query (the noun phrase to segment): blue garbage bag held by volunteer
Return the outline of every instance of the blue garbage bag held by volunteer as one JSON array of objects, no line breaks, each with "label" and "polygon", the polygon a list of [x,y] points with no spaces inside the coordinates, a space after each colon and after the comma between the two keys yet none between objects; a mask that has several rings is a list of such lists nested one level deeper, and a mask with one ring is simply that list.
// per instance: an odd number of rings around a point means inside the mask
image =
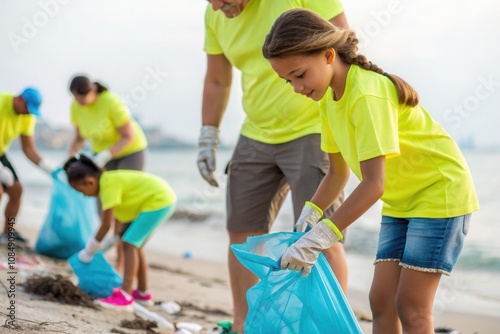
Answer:
[{"label": "blue garbage bag held by volunteer", "polygon": [[273,334],[277,333],[284,334],[322,333],[356,334],[362,331],[325,257],[320,253],[319,257],[310,274],[306,277],[302,277],[301,273],[291,270],[281,270],[279,265],[281,257],[290,246],[305,233],[280,232],[256,237],[249,237],[245,243],[230,246],[233,252],[240,262],[260,279],[258,283],[247,291],[247,300],[249,307],[244,329],[246,333],[259,334]]},{"label": "blue garbage bag held by volunteer", "polygon": [[70,257],[68,261],[75,274],[78,278],[78,286],[87,294],[97,298],[106,297],[110,296],[114,288],[120,287],[122,284],[122,278],[105,258],[102,252],[97,252],[89,263],[85,263],[79,260],[77,252]]},{"label": "blue garbage bag held by volunteer", "polygon": [[97,206],[95,198],[86,197],[81,193],[73,189],[67,182],[66,175],[62,169],[58,169],[52,173],[53,183],[51,191],[51,197],[50,208],[40,232],[34,249],[41,254],[61,259],[67,259],[72,255],[85,247],[86,242],[93,234],[98,226],[98,217]]}]

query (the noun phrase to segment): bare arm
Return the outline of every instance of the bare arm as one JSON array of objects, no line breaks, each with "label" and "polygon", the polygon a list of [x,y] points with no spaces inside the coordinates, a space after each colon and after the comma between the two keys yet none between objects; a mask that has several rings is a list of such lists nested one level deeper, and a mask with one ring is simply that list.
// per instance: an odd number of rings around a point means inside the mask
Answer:
[{"label": "bare arm", "polygon": [[75,128],[74,137],[72,142],[70,146],[69,155],[71,157],[73,156],[82,149],[84,143],[84,139],[81,135],[79,130],[76,126]]},{"label": "bare arm", "polygon": [[350,171],[341,154],[339,152],[334,154],[329,154],[329,169],[316,191],[311,201],[324,211],[333,204],[340,195],[348,180],[350,175]]},{"label": "bare arm", "polygon": [[343,230],[351,224],[369,209],[382,196],[384,191],[385,171],[385,156],[381,156],[361,162],[361,168],[362,180],[359,184],[344,202],[334,213],[330,218],[340,230]]},{"label": "bare arm", "polygon": [[207,55],[207,70],[204,84],[202,108],[202,125],[210,125],[219,127],[228,102],[232,79],[232,66],[224,55]]},{"label": "bare arm", "polygon": [[109,149],[110,153],[111,151],[112,156],[114,156],[121,152],[133,139],[135,135],[131,120],[124,125],[116,129],[119,133],[121,138],[120,139],[116,144]]},{"label": "bare arm", "polygon": [[101,242],[109,230],[111,226],[113,219],[113,209],[111,208],[112,209],[105,210],[102,212],[101,217],[101,225],[97,233],[96,232],[95,239],[99,242]]},{"label": "bare arm", "polygon": [[348,21],[347,23],[347,18],[344,12],[342,12],[330,20],[329,21],[333,24],[338,27],[345,28],[349,28]]},{"label": "bare arm", "polygon": [[38,165],[39,163],[42,159],[37,150],[35,145],[34,136],[20,136],[22,150],[28,159],[35,164]]}]

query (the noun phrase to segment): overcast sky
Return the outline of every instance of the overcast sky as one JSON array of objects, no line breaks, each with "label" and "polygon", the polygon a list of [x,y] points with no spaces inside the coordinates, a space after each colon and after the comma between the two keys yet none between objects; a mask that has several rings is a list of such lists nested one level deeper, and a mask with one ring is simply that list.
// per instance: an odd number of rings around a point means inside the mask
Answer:
[{"label": "overcast sky", "polygon": [[[132,111],[145,126],[161,126],[165,133],[194,142],[198,136],[202,90],[206,64],[203,49],[203,18],[206,0],[0,0],[0,91],[20,92],[25,85],[39,86],[44,98],[43,112],[47,122],[56,125],[69,125],[69,108],[71,97],[67,89],[70,78],[77,73],[86,73],[126,99]],[[361,37],[363,54],[386,71],[401,76],[418,90],[422,103],[437,120],[460,142],[473,138],[478,146],[500,145],[498,126],[500,122],[500,49],[498,45],[500,2],[494,0],[466,1],[462,0],[347,0],[343,2],[350,25]],[[222,124],[222,139],[229,144],[235,141],[244,117],[240,104],[241,95],[238,72],[236,73],[230,103]]]}]

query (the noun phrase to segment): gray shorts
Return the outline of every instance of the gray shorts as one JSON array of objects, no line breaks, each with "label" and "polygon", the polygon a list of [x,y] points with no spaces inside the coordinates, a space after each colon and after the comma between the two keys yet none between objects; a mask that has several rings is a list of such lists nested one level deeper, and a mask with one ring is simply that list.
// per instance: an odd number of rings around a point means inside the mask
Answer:
[{"label": "gray shorts", "polygon": [[[235,232],[269,231],[289,191],[291,190],[292,200],[295,220],[297,220],[306,201],[311,199],[329,167],[328,155],[320,149],[320,134],[313,134],[282,144],[267,144],[255,141],[243,136],[239,138],[238,142],[227,168],[228,179],[227,194],[227,229]],[[325,216],[329,216],[343,202],[343,195],[325,212]],[[295,222],[290,222],[291,229]]]},{"label": "gray shorts", "polygon": [[110,160],[105,166],[106,170],[117,170],[122,169],[133,170],[137,170],[141,171],[144,170],[146,150],[143,150],[136,152],[129,155],[114,159]]},{"label": "gray shorts", "polygon": [[[118,158],[110,160],[105,166],[105,170],[117,170],[121,169],[132,170],[137,170],[142,171],[144,170],[146,150],[143,150]],[[102,209],[101,202],[99,197],[97,197],[97,201],[99,213],[101,213]]]}]

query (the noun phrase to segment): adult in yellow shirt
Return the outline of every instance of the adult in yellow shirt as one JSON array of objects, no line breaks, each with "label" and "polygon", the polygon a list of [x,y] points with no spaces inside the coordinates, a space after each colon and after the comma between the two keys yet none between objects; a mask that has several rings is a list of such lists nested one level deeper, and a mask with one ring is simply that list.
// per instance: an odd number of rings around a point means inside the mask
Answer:
[{"label": "adult in yellow shirt", "polygon": [[71,107],[71,121],[75,128],[75,135],[70,147],[70,157],[81,150],[86,139],[90,142],[94,155],[93,159],[100,168],[104,167],[108,170],[122,169],[143,170],[145,161],[145,151],[147,147],[147,142],[144,132],[136,121],[132,119],[128,108],[118,96],[112,93],[104,86],[97,82],[91,82],[87,76],[75,76],[72,80],[69,88],[74,97]]},{"label": "adult in yellow shirt", "polygon": [[279,16],[265,40],[263,52],[275,71],[299,94],[305,94],[315,101],[321,101],[322,148],[330,156],[330,169],[310,201],[323,209],[335,200],[350,174],[349,167],[361,182],[334,214],[318,223],[287,250],[281,259],[281,267],[309,273],[320,251],[330,247],[342,238],[341,230],[350,225],[380,199],[383,204],[374,273],[370,294],[374,333],[434,333],[433,318],[433,302],[442,274],[450,275],[464,244],[471,220],[471,213],[480,209],[471,173],[466,161],[452,137],[430,115],[420,104],[418,94],[407,82],[395,75],[387,73],[358,52],[358,39],[353,31],[337,28],[312,11],[293,9]]},{"label": "adult in yellow shirt", "polygon": [[[219,186],[214,175],[216,152],[219,141],[219,128],[228,100],[232,79],[232,67],[236,67],[242,73],[243,107],[246,117],[241,130],[241,134],[228,167],[227,210],[227,227],[230,244],[244,243],[248,237],[268,233],[287,194],[291,191],[295,220],[301,216],[314,225],[324,213],[311,203],[304,204],[312,196],[328,169],[328,157],[320,148],[319,108],[316,102],[295,94],[273,71],[261,52],[264,39],[275,19],[286,10],[297,7],[310,8],[338,26],[348,26],[341,3],[337,0],[224,0],[209,0],[205,18],[205,50],[207,54],[207,69],[204,86],[202,109],[202,125],[199,143],[198,166],[201,174],[210,185]],[[248,309],[245,292],[259,280],[239,263],[229,249],[228,262],[233,301],[233,322],[231,332],[242,332]],[[347,285],[347,267],[343,247],[340,242],[324,253],[345,292]],[[340,204],[340,200],[326,210],[328,215]],[[306,229],[306,223],[295,227],[301,232]]]},{"label": "adult in yellow shirt", "polygon": [[23,189],[16,172],[7,155],[8,150],[13,140],[20,136],[21,146],[23,151],[27,158],[43,170],[50,174],[55,168],[49,161],[42,159],[35,145],[34,136],[36,117],[41,117],[40,106],[42,102],[42,97],[38,89],[31,87],[27,87],[17,96],[13,94],[0,92],[0,199],[5,192],[9,198],[5,208],[5,221],[3,230],[0,236],[0,244],[15,240],[26,243],[27,241],[18,231],[18,223],[16,219],[20,208]]},{"label": "adult in yellow shirt", "polygon": [[[89,141],[94,154],[93,158],[95,163],[101,168],[108,170],[126,169],[131,170],[144,170],[147,142],[145,135],[141,127],[131,116],[128,108],[120,98],[98,82],[93,82],[86,76],[75,76],[71,81],[69,88],[74,97],[71,107],[71,121],[75,128],[75,135],[69,151],[71,157],[81,150],[85,140]],[[117,268],[120,269],[122,265],[122,247],[117,247]],[[116,224],[115,229],[120,225]]]},{"label": "adult in yellow shirt", "polygon": [[[103,307],[133,310],[133,301],[150,306],[154,304],[152,295],[148,290],[148,266],[143,247],[156,228],[173,214],[177,199],[175,192],[166,181],[159,177],[142,171],[126,170],[102,171],[92,160],[81,154],[79,158],[74,157],[69,159],[64,166],[68,179],[69,184],[76,190],[87,196],[98,196],[102,204],[102,210],[101,225],[94,237],[89,239],[84,249],[79,252],[78,257],[82,262],[90,262],[98,250],[107,247],[108,242],[104,238],[109,230],[114,216],[121,222],[119,229],[112,238],[123,240],[125,261],[122,287],[114,290],[111,296],[96,301]],[[137,283],[137,289],[133,289],[135,279]]]}]

